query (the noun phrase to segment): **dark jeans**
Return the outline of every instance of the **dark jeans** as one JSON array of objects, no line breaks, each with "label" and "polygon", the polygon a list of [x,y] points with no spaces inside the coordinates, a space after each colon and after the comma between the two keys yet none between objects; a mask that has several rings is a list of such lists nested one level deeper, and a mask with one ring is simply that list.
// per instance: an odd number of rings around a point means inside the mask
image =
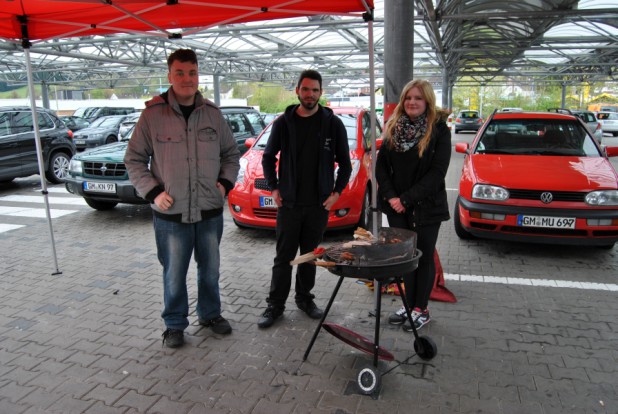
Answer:
[{"label": "dark jeans", "polygon": [[[407,302],[411,309],[417,307],[423,310],[427,308],[429,299],[434,283],[436,270],[435,267],[434,256],[435,248],[441,223],[439,223],[422,226],[418,226],[414,230],[417,234],[417,247],[422,253],[417,269],[413,272],[403,275]],[[406,216],[402,214],[386,215],[390,227],[402,228],[412,230]]]},{"label": "dark jeans", "polygon": [[[301,255],[312,251],[320,244],[327,225],[329,212],[321,206],[288,208],[284,206],[278,209],[276,225],[276,255],[272,269],[272,277],[269,295],[267,302],[274,307],[283,310],[291,288],[292,268],[289,262],[294,259],[299,248]],[[310,293],[315,284],[316,265],[305,263],[297,266],[295,286],[295,299],[297,303],[311,300],[315,297]]]}]

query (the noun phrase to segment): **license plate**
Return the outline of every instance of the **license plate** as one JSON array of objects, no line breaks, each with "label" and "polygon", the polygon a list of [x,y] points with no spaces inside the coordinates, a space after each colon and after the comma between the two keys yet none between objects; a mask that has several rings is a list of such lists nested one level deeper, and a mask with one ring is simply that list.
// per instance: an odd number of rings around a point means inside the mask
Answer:
[{"label": "license plate", "polygon": [[76,145],[83,145],[85,144],[85,140],[76,140],[74,141]]},{"label": "license plate", "polygon": [[273,197],[265,196],[260,196],[259,201],[260,199],[260,207],[267,208],[277,208],[277,206],[275,202]]},{"label": "license plate", "polygon": [[116,184],[114,183],[87,182],[86,182],[83,182],[83,187],[84,191],[92,192],[105,193],[116,193]]},{"label": "license plate", "polygon": [[539,216],[517,215],[517,225],[527,227],[559,228],[564,229],[575,229],[576,218],[555,217]]}]

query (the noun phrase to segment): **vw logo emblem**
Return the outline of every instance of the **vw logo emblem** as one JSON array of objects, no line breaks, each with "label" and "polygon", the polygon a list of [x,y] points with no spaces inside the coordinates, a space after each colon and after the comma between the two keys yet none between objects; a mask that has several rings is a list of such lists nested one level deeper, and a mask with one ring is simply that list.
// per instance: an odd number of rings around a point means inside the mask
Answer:
[{"label": "vw logo emblem", "polygon": [[543,203],[548,204],[552,202],[553,201],[553,197],[552,193],[548,192],[544,192],[540,195],[540,199]]}]

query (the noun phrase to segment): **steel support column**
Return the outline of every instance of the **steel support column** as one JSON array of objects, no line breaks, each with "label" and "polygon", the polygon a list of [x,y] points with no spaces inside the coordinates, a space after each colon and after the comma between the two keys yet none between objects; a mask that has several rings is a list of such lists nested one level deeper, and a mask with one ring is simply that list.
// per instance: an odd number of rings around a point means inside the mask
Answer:
[{"label": "steel support column", "polygon": [[404,85],[413,78],[414,13],[414,2],[407,0],[389,0],[384,2],[384,43],[389,46],[384,49],[384,121],[388,120],[399,100],[399,97]]}]

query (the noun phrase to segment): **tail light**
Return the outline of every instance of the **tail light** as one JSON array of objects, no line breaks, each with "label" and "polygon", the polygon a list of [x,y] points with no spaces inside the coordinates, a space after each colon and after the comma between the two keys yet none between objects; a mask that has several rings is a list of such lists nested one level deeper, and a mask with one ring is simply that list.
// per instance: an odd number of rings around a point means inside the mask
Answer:
[{"label": "tail light", "polygon": [[461,120],[458,116],[455,121],[457,123],[461,123]]},{"label": "tail light", "polygon": [[477,121],[478,124],[482,124],[483,123],[483,119],[481,118],[480,117]]},{"label": "tail light", "polygon": [[68,134],[71,140],[72,138],[73,140],[73,135],[74,135],[72,130],[68,130]]},{"label": "tail light", "polygon": [[598,121],[597,126],[595,130],[596,131],[600,130],[602,127],[601,123],[599,122]]}]

